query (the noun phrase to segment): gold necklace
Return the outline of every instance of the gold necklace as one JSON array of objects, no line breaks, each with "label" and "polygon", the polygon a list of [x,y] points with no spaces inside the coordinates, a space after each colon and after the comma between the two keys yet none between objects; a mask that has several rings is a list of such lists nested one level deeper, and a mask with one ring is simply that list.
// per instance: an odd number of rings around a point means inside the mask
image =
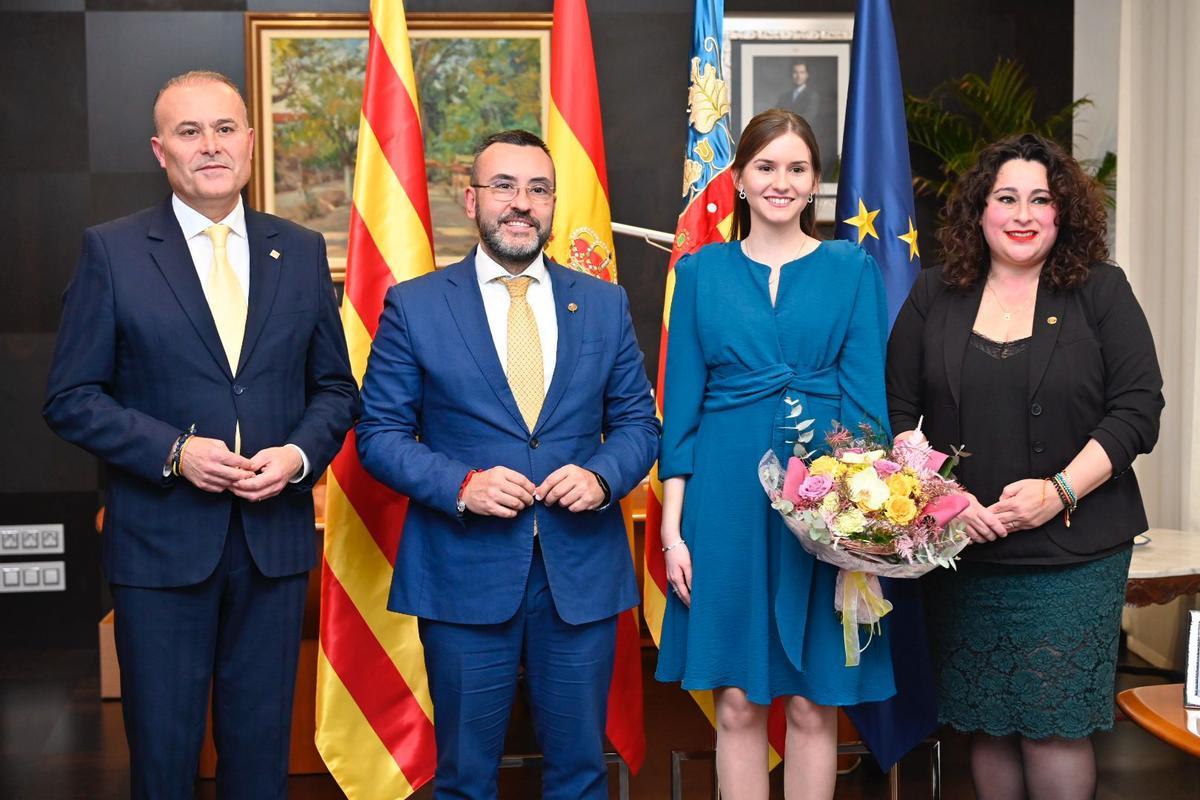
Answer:
[{"label": "gold necklace", "polygon": [[[794,256],[790,259],[781,263],[780,268],[785,264],[799,259],[807,248],[811,238],[805,234],[799,248]],[[752,260],[761,263],[772,266],[756,258],[751,252],[748,245],[748,238],[741,240],[741,247],[745,255]],[[771,270],[777,282],[779,270]]]},{"label": "gold necklace", "polygon": [[992,287],[989,280],[985,285],[986,289],[991,292],[993,297],[1000,308],[1002,312],[1002,318],[1006,321],[1011,321],[1015,313],[1021,313],[1025,311],[1027,307],[1023,307],[1010,311],[1005,307],[1001,301],[997,292]]}]

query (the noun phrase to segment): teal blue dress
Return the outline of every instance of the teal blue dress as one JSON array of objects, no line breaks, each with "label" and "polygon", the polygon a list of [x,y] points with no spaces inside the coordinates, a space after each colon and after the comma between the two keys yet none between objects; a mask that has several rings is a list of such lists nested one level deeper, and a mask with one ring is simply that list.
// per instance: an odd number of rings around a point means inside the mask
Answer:
[{"label": "teal blue dress", "polygon": [[710,245],[677,263],[670,318],[659,478],[686,477],[681,527],[694,565],[691,609],[670,593],[663,623],[656,678],[680,682],[688,690],[738,687],[755,703],[765,704],[782,695],[800,695],[827,706],[884,700],[895,693],[887,631],[870,643],[857,667],[845,667],[841,627],[833,606],[836,569],[807,555],[773,510],[757,478],[757,464],[769,448],[785,463],[798,442],[810,450],[824,449],[824,436],[835,419],[852,428],[865,420],[880,430],[887,419],[883,372],[887,331],[885,293],[877,265],[864,250],[846,241],[825,241],[807,257],[783,265],[774,308],[768,290],[769,267],[745,257],[738,242]]}]

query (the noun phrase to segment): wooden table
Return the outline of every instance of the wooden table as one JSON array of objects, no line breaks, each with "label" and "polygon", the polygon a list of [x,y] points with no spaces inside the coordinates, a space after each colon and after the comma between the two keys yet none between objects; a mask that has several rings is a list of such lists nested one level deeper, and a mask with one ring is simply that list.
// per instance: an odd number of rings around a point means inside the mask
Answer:
[{"label": "wooden table", "polygon": [[1183,684],[1166,684],[1137,687],[1120,692],[1117,697],[1118,704],[1127,717],[1163,741],[1200,759],[1200,709],[1185,709],[1183,705]]},{"label": "wooden table", "polygon": [[1138,607],[1167,603],[1182,595],[1200,592],[1200,533],[1168,529],[1153,528],[1144,535],[1150,539],[1148,544],[1134,545],[1126,591],[1126,604]]}]

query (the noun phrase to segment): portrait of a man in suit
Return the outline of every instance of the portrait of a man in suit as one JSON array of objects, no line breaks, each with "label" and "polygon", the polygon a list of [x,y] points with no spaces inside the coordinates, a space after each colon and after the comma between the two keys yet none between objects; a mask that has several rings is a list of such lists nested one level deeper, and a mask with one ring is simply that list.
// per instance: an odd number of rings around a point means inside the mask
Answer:
[{"label": "portrait of a man in suit", "polygon": [[775,107],[791,111],[806,119],[813,125],[819,117],[821,106],[821,95],[809,85],[809,70],[806,62],[802,60],[795,60],[791,66],[792,87],[780,94],[775,103]]},{"label": "portrait of a man in suit", "polygon": [[618,614],[640,601],[618,501],[642,480],[656,457],[659,427],[625,292],[617,286],[555,264],[543,254],[554,215],[556,176],[550,153],[541,139],[525,131],[505,131],[486,137],[477,149],[464,207],[479,229],[480,244],[461,262],[390,288],[366,372],[357,442],[362,465],[381,482],[410,497],[388,604],[390,610],[418,617],[434,712],[438,758],[434,783],[435,798],[495,797],[498,767],[519,672],[523,669],[542,755],[545,797],[608,798],[603,742]]},{"label": "portrait of a man in suit", "polygon": [[87,229],[74,278],[67,289],[43,415],[55,433],[99,457],[107,471],[102,563],[112,590],[125,726],[130,751],[132,795],[137,798],[192,798],[211,687],[218,795],[224,798],[285,798],[292,703],[308,572],[316,562],[311,486],[335,455],[357,414],[358,400],[321,235],[290,222],[243,207],[241,192],[249,178],[255,139],[240,90],[223,74],[196,71],[169,79],[156,98],[151,146],[173,192],[157,206]]}]

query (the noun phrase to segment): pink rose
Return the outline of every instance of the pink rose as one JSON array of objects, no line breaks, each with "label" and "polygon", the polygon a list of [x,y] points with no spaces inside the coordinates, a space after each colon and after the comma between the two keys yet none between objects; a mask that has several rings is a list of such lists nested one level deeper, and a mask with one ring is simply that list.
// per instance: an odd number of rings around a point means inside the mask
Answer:
[{"label": "pink rose", "polygon": [[873,466],[876,473],[882,478],[886,478],[898,472],[902,469],[901,465],[888,459],[880,458],[873,462]]},{"label": "pink rose", "polygon": [[808,470],[804,462],[800,458],[791,457],[788,462],[782,493],[783,498],[795,504],[799,502],[798,490],[800,486],[808,476]]},{"label": "pink rose", "polygon": [[834,483],[832,478],[827,475],[809,475],[799,487],[798,492],[800,498],[811,501],[818,501],[825,497],[833,487]]}]

